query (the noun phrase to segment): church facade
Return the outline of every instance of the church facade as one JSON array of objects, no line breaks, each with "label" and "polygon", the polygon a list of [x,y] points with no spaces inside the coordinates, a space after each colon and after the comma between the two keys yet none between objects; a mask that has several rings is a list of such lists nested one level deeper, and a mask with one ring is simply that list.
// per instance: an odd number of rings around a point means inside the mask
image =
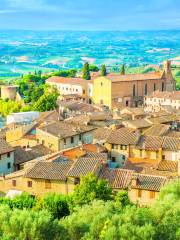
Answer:
[{"label": "church facade", "polygon": [[143,74],[127,74],[123,75],[112,73],[102,77],[98,77],[94,79],[93,88],[93,103],[107,106],[111,109],[116,106],[132,106],[136,107],[143,104],[143,100],[145,96],[154,92],[155,91],[174,91],[176,84],[173,78],[171,70],[171,61],[165,61],[163,66],[163,70],[159,72]]}]

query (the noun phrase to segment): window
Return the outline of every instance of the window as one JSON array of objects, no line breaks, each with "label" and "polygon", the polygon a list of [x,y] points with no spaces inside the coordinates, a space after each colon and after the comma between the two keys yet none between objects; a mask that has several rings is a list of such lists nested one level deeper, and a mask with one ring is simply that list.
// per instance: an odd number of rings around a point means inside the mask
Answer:
[{"label": "window", "polygon": [[126,101],[126,106],[130,105],[129,104],[129,101]]},{"label": "window", "polygon": [[162,159],[165,160],[165,155],[162,155]]},{"label": "window", "polygon": [[133,86],[133,97],[137,96],[136,95],[135,83]]},{"label": "window", "polygon": [[74,143],[74,137],[71,137],[71,144]]},{"label": "window", "polygon": [[112,157],[112,162],[116,162],[116,158],[114,157]]},{"label": "window", "polygon": [[155,198],[155,192],[153,191],[151,191],[149,192],[150,196],[149,194],[150,198],[151,199]]},{"label": "window", "polygon": [[11,167],[11,163],[9,161],[7,164],[7,168],[10,169]]},{"label": "window", "polygon": [[82,139],[82,135],[80,133],[79,138],[80,142]]},{"label": "window", "polygon": [[8,152],[7,155],[8,159],[10,156],[10,152]]},{"label": "window", "polygon": [[146,96],[148,91],[147,90],[147,82],[144,87],[144,93]]},{"label": "window", "polygon": [[51,181],[49,180],[45,180],[45,189],[51,189]]},{"label": "window", "polygon": [[156,84],[154,82],[154,85],[153,90],[156,91]]},{"label": "window", "polygon": [[32,181],[27,181],[27,187],[30,187],[28,188],[32,187]]},{"label": "window", "polygon": [[142,194],[142,190],[141,189],[137,189],[137,197],[140,198],[141,198]]},{"label": "window", "polygon": [[112,149],[114,149],[115,145],[113,143],[112,145]]},{"label": "window", "polygon": [[12,180],[12,186],[15,187],[16,185],[16,180]]},{"label": "window", "polygon": [[66,139],[64,139],[64,145],[66,145]]},{"label": "window", "polygon": [[83,90],[83,94],[85,94],[85,90]]},{"label": "window", "polygon": [[76,185],[80,183],[80,179],[79,178],[75,178],[74,181],[75,186]]},{"label": "window", "polygon": [[164,81],[162,84],[162,91],[164,91]]}]

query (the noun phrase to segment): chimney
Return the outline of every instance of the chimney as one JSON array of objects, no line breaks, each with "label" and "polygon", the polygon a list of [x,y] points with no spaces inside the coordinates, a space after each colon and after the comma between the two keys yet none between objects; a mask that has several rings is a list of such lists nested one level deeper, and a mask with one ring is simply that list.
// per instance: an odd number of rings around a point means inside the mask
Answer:
[{"label": "chimney", "polygon": [[132,178],[131,186],[132,185],[134,187],[138,185],[138,178],[135,174]]}]

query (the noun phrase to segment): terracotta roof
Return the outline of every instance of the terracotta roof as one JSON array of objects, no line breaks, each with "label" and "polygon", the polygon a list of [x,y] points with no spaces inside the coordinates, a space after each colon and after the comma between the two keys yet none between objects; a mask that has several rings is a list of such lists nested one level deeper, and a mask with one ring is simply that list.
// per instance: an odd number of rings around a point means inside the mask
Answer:
[{"label": "terracotta roof", "polygon": [[34,159],[40,157],[44,156],[48,154],[52,153],[52,151],[44,146],[42,145],[38,145],[33,147],[32,147],[28,149],[25,149],[21,147],[15,147],[14,158],[14,164],[21,164]]},{"label": "terracotta roof", "polygon": [[177,172],[178,170],[178,163],[177,161],[167,160],[162,160],[158,165],[157,169],[160,171],[164,171]]},{"label": "terracotta roof", "polygon": [[107,142],[112,144],[129,145],[134,145],[138,142],[139,136],[134,130],[135,129],[123,128],[125,127],[118,129],[113,131],[110,135],[107,140]]},{"label": "terracotta roof", "polygon": [[72,160],[74,160],[85,155],[86,154],[86,150],[85,152],[81,147],[75,147],[77,148],[73,148],[68,150],[63,151],[62,155],[63,153],[63,157],[64,156]]},{"label": "terracotta roof", "polygon": [[180,138],[180,132],[176,131],[170,131],[166,136],[177,138]]},{"label": "terracotta roof", "polygon": [[65,119],[65,122],[70,123],[72,123],[79,124],[79,123],[87,125],[90,121],[90,117],[88,115],[84,115],[80,114],[82,115],[78,115]]},{"label": "terracotta roof", "polygon": [[60,101],[62,100],[58,101],[57,102],[60,107],[62,107],[66,108],[72,112],[77,112],[81,113],[82,111],[83,115],[86,111],[86,113],[93,112],[96,110],[98,110],[92,105],[87,103],[76,101],[71,101],[65,102],[67,101]]},{"label": "terracotta roof", "polygon": [[112,187],[118,189],[127,188],[129,185],[132,177],[133,171],[128,170],[124,169],[115,169],[114,168],[113,173],[115,176],[114,181],[112,185]]},{"label": "terracotta roof", "polygon": [[107,152],[107,149],[101,145],[99,144],[85,144],[82,146],[83,150],[91,152],[98,153]]},{"label": "terracotta roof", "polygon": [[49,78],[45,81],[48,83],[64,84],[80,85],[84,85],[88,82],[88,83],[92,82],[90,83],[94,82],[92,80],[88,80],[88,81],[83,79],[81,78],[70,78],[57,76],[53,76]]},{"label": "terracotta roof", "polygon": [[146,111],[145,113],[144,108],[140,107],[134,108],[127,107],[125,108],[124,108],[120,110],[121,114],[126,114],[138,116],[139,115],[146,115]]},{"label": "terracotta roof", "polygon": [[130,184],[133,172],[133,171],[125,169],[110,169],[107,167],[103,167],[100,173],[99,177],[105,179],[107,179],[110,184],[111,185],[113,189],[124,189],[128,188],[129,184]]},{"label": "terracotta roof", "polygon": [[8,143],[2,138],[0,138],[0,153],[1,155],[6,153],[14,151],[14,150],[9,143]]},{"label": "terracotta roof", "polygon": [[33,168],[28,169],[24,176],[28,178],[44,179],[55,180],[66,180],[66,176],[68,171],[70,168],[72,163],[70,161],[64,162],[45,162],[41,161],[37,163],[32,167]]},{"label": "terracotta roof", "polygon": [[159,150],[162,146],[163,141],[163,137],[151,136],[141,136],[139,141],[137,145],[136,146],[137,148],[142,149],[150,150],[155,151]]},{"label": "terracotta roof", "polygon": [[127,127],[138,129],[151,127],[153,125],[145,119],[138,119],[136,120],[127,120],[122,122],[123,125]]},{"label": "terracotta roof", "polygon": [[62,118],[56,110],[51,111],[41,112],[39,118],[37,119],[38,123],[46,122],[59,121],[59,119],[62,120]]},{"label": "terracotta roof", "polygon": [[77,159],[71,167],[67,174],[67,176],[74,177],[86,176],[87,174],[92,173],[96,173],[97,169],[100,167],[101,163],[99,160],[99,159],[91,157],[85,157]]},{"label": "terracotta roof", "polygon": [[106,127],[104,128],[99,128],[94,131],[93,134],[94,139],[105,141],[106,141],[108,137],[109,137],[112,132],[112,129]]},{"label": "terracotta roof", "polygon": [[161,74],[159,73],[154,73],[138,74],[130,74],[122,75],[115,73],[111,73],[107,75],[106,78],[111,80],[112,82],[129,81],[135,81],[152,80],[161,79]]},{"label": "terracotta roof", "polygon": [[168,123],[170,123],[174,121],[178,120],[178,116],[171,114],[169,115],[165,115],[156,117],[148,118],[148,121],[152,123],[153,124]]},{"label": "terracotta roof", "polygon": [[162,136],[166,135],[169,131],[170,127],[169,125],[161,124],[156,124],[154,125],[148,129],[144,131],[144,135],[157,136]]},{"label": "terracotta roof", "polygon": [[162,148],[164,149],[177,151],[180,150],[180,139],[172,137],[167,137],[166,135],[163,139],[163,141]]},{"label": "terracotta roof", "polygon": [[141,174],[134,174],[133,176],[136,180],[136,185],[133,185],[131,182],[131,188],[141,189],[146,190],[157,191],[159,192],[160,190],[164,185],[167,181],[168,179],[166,177],[160,176],[151,175]]},{"label": "terracotta roof", "polygon": [[126,169],[133,170],[136,172],[140,172],[138,173],[145,171],[143,170],[150,168],[148,169],[156,168],[157,166],[157,160],[154,160],[146,158],[128,158],[125,162],[124,167],[122,168]]},{"label": "terracotta roof", "polygon": [[40,129],[48,133],[60,138],[61,139],[72,136],[79,135],[81,133],[83,133],[91,131],[95,129],[96,128],[92,126],[82,125],[72,124],[64,122],[55,122],[39,128]]}]

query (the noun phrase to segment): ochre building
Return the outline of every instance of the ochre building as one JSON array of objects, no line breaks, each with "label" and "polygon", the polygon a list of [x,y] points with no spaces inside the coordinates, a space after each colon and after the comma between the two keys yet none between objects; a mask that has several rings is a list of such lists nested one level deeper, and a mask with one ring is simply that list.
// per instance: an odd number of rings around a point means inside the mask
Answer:
[{"label": "ochre building", "polygon": [[173,78],[171,71],[171,62],[165,60],[163,70],[160,72],[151,73],[143,74],[132,74],[122,75],[115,73],[111,73],[106,76],[94,79],[93,90],[93,102],[96,104],[107,105],[110,109],[117,105],[121,106],[132,106],[136,107],[142,104],[144,96],[145,96],[157,90],[162,91],[175,91],[175,81]]}]

